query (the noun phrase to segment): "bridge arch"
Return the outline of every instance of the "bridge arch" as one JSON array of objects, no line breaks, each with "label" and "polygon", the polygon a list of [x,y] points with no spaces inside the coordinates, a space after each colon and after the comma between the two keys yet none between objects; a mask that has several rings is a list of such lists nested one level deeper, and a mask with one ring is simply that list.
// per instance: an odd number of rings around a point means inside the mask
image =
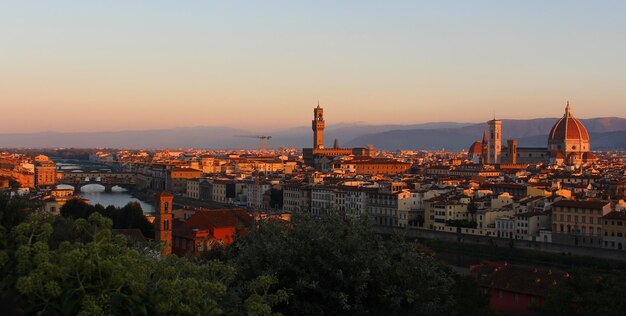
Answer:
[{"label": "bridge arch", "polygon": [[57,184],[55,187],[55,188],[60,190],[67,189],[76,190],[75,186],[68,184]]},{"label": "bridge arch", "polygon": [[107,187],[104,185],[100,183],[88,183],[78,187],[78,188],[79,191],[84,192],[105,192],[107,191]]}]

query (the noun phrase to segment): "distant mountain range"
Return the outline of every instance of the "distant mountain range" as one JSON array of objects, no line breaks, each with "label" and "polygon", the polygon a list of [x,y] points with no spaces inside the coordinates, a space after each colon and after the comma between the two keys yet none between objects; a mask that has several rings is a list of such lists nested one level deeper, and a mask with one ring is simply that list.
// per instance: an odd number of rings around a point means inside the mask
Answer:
[{"label": "distant mountain range", "polygon": [[[473,142],[481,140],[483,131],[487,128],[485,123],[480,123],[454,128],[391,130],[379,133],[366,134],[349,141],[348,146],[360,146],[364,144],[372,144],[378,148],[390,150],[411,148],[418,149],[427,149],[431,150],[444,148],[450,150],[468,149]],[[548,133],[558,119],[554,118],[543,118],[539,119],[519,120],[502,119],[502,138],[504,143],[508,139],[518,139],[518,146],[547,146]],[[590,140],[593,149],[626,149],[626,119],[614,117],[604,118],[580,119],[590,134]]]},{"label": "distant mountain range", "polygon": [[[234,135],[273,135],[268,144],[268,148],[289,147],[310,147],[312,142],[312,130],[307,126],[272,132],[252,131],[226,127],[196,127],[135,131],[68,133],[52,132],[0,134],[0,148],[14,147],[27,148],[49,147],[104,148],[202,148],[210,149],[229,148],[241,148],[254,149],[260,147],[259,139],[240,137]],[[341,147],[364,146],[370,144],[378,148],[387,150],[404,149],[439,149],[456,150],[467,149],[473,142],[481,139],[486,124],[446,122],[429,123],[408,125],[371,125],[359,123],[344,123],[328,126],[325,132],[326,146],[332,146],[334,139],[338,139]],[[626,149],[626,119],[611,117],[607,118],[580,119],[590,132],[592,148],[597,149]],[[519,146],[546,146],[547,134],[558,118],[541,118],[525,120],[503,120],[503,140],[514,138],[518,140]]]}]

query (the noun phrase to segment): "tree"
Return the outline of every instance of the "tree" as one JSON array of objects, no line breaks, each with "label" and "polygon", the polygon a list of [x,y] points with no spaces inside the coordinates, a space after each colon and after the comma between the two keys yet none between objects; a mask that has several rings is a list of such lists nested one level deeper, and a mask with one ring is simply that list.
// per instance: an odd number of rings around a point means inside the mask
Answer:
[{"label": "tree", "polygon": [[474,201],[473,200],[468,204],[467,209],[469,213],[474,214],[477,212],[478,208],[478,207]]},{"label": "tree", "polygon": [[379,314],[402,315],[454,313],[457,307],[453,290],[455,286],[455,274],[431,257],[420,252],[416,244],[407,242],[399,238],[384,239],[375,233],[368,217],[343,217],[329,212],[318,219],[313,219],[307,214],[296,213],[292,215],[292,223],[275,220],[262,220],[257,229],[244,238],[238,238],[228,250],[229,258],[239,272],[239,280],[249,280],[261,275],[276,275],[279,288],[285,288],[290,295],[289,304],[279,304],[276,309],[289,315],[349,314]]},{"label": "tree", "polygon": [[129,229],[136,228],[141,230],[144,236],[152,238],[154,235],[154,226],[145,218],[141,205],[137,202],[132,201],[121,208],[105,209],[105,211],[113,221],[113,228],[118,229]]},{"label": "tree", "polygon": [[10,292],[18,296],[14,310],[3,310],[10,313],[71,314],[188,314],[216,315],[248,313],[258,315],[270,315],[273,305],[284,301],[287,297],[285,291],[275,291],[275,279],[260,276],[242,284],[241,290],[234,285],[237,270],[221,262],[215,261],[198,264],[187,259],[174,256],[163,257],[157,250],[130,248],[124,236],[113,234],[111,230],[112,221],[95,212],[86,219],[62,219],[67,228],[73,230],[75,239],[63,241],[56,247],[51,247],[50,240],[55,233],[54,224],[57,219],[45,212],[35,212],[14,229],[13,233],[16,244],[14,257],[8,257],[5,252],[0,253],[1,257],[0,268],[13,267],[13,279],[4,274],[2,293]]},{"label": "tree", "polygon": [[118,208],[113,206],[109,206],[105,208],[101,205],[92,206],[80,199],[70,199],[61,209],[61,216],[77,219],[82,218],[86,219],[95,212],[99,213],[111,219],[113,224],[113,229],[140,229],[143,235],[150,238],[154,237],[154,227],[147,219],[144,215],[141,205],[137,202],[130,202],[122,208]]},{"label": "tree", "polygon": [[626,290],[623,288],[626,283],[626,273],[621,270],[605,271],[598,271],[590,269],[580,269],[573,273],[571,278],[559,286],[554,288],[547,298],[543,307],[534,308],[542,315],[623,315],[626,308]]},{"label": "tree", "polygon": [[89,217],[95,210],[93,206],[87,203],[83,200],[79,198],[72,198],[67,201],[60,209],[60,214],[64,217],[68,217],[76,219],[82,218],[85,219]]},{"label": "tree", "polygon": [[270,207],[276,209],[282,209],[283,205],[283,189],[271,188],[270,195]]}]

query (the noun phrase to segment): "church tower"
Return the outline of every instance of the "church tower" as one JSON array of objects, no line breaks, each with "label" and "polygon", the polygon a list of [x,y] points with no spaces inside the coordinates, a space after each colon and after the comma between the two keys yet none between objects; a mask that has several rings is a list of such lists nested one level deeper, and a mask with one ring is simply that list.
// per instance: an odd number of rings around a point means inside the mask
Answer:
[{"label": "church tower", "polygon": [[488,141],[486,136],[486,132],[483,132],[483,135],[481,145],[481,164],[485,165],[489,163],[489,148]]},{"label": "church tower", "polygon": [[507,140],[508,146],[508,154],[509,160],[508,162],[512,164],[516,164],[517,162],[517,140],[511,139],[509,140]]},{"label": "church tower", "polygon": [[488,122],[489,128],[489,155],[488,164],[497,164],[501,163],[501,133],[502,121],[494,119]]},{"label": "church tower", "polygon": [[319,101],[317,106],[314,110],[314,118],[312,122],[312,127],[314,134],[314,144],[313,149],[324,149],[324,133],[325,123],[323,115],[323,108],[319,107]]},{"label": "church tower", "polygon": [[155,230],[155,239],[159,242],[164,243],[163,253],[167,255],[171,254],[172,248],[172,219],[173,197],[172,193],[162,192],[157,195],[157,206],[155,220],[156,229]]}]

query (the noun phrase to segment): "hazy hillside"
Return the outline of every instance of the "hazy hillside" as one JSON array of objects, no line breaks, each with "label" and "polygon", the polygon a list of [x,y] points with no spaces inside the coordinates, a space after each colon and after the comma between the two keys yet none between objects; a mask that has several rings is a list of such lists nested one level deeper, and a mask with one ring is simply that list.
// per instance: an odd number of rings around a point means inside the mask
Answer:
[{"label": "hazy hillside", "polygon": [[[238,137],[234,135],[273,135],[268,144],[268,148],[289,147],[309,147],[312,143],[312,133],[310,125],[275,132],[253,131],[224,127],[197,127],[136,131],[73,133],[60,133],[54,132],[44,133],[0,134],[0,147],[112,147],[135,148],[205,148],[209,149],[224,148],[260,148],[259,139]],[[472,124],[449,122],[437,122],[411,125],[371,125],[355,123],[344,123],[328,126],[325,132],[326,145],[331,147],[335,138],[339,139],[341,147],[373,145],[378,148],[390,150],[399,149],[440,149],[459,150],[468,148],[473,141],[480,140],[486,124]],[[548,132],[557,120],[555,117],[526,120],[503,120],[503,139],[516,138],[521,146],[545,146]],[[581,120],[590,131],[593,148],[626,148],[626,139],[621,131],[626,131],[626,118],[597,118]]]},{"label": "hazy hillside", "polygon": [[[257,131],[249,131],[225,127],[197,127],[136,131],[73,133],[60,133],[56,132],[36,133],[0,134],[0,148],[5,147],[113,147],[136,148],[241,148],[255,149],[260,147],[260,140],[252,138],[236,137],[236,135],[272,135],[273,137],[268,143],[268,148],[289,147],[302,147],[311,146],[312,140],[312,131],[310,126],[303,126],[275,132]],[[332,145],[335,138],[339,139],[342,145],[346,142],[362,135],[391,130],[413,129],[420,128],[427,129],[432,128],[465,126],[467,123],[439,122],[432,123],[409,125],[371,125],[352,123],[343,123],[327,126],[325,136],[328,146]]]},{"label": "hazy hillside", "polygon": [[[378,148],[390,150],[401,149],[441,149],[458,150],[470,148],[471,143],[482,138],[482,134],[486,128],[486,124],[482,123],[459,128],[455,128],[428,130],[421,129],[403,130],[395,130],[365,135],[356,138],[349,142],[347,146],[360,146],[371,144]],[[514,138],[518,140],[520,146],[546,146],[548,133],[557,120],[556,118],[541,118],[543,119],[519,120],[503,120],[503,140]],[[597,118],[593,119],[581,119],[582,123],[586,126],[589,131],[593,148],[625,148],[624,133],[617,131],[626,131],[626,119],[620,118]]]},{"label": "hazy hillside", "polygon": [[[339,140],[340,146],[344,146],[350,141],[360,136],[384,132],[392,130],[399,130],[422,129],[456,128],[470,125],[470,123],[442,122],[429,123],[409,125],[374,125],[355,123],[340,123],[336,125],[327,126],[325,130],[325,141],[327,146],[332,146],[335,139]],[[272,133],[273,138],[270,142],[271,147],[290,146],[299,148],[312,146],[312,130],[310,126],[299,127]]]}]

